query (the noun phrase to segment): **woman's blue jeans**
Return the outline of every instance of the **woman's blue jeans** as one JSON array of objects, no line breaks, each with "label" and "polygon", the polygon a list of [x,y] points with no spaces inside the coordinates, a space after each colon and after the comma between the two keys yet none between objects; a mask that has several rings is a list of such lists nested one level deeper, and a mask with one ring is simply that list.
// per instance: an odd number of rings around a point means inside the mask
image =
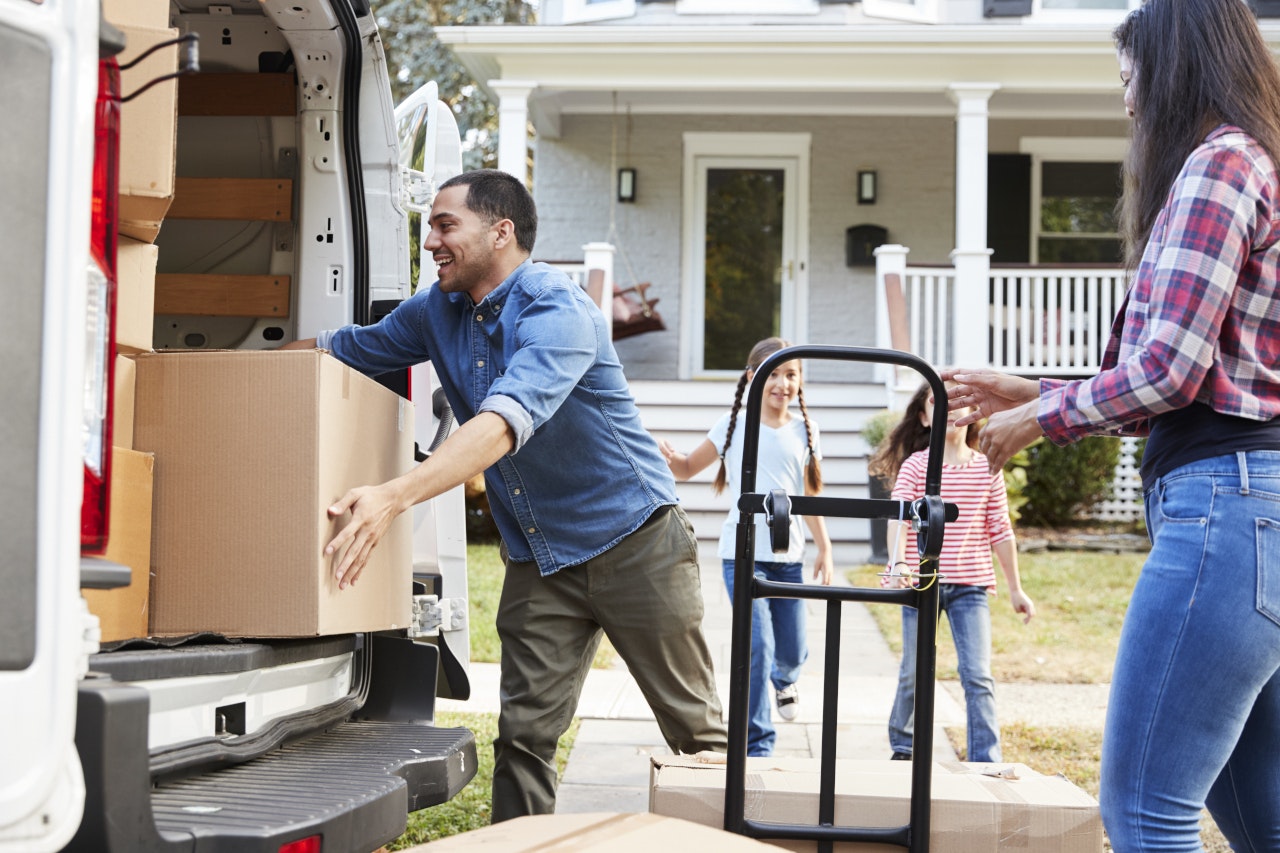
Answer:
[{"label": "woman's blue jeans", "polygon": [[1280,851],[1280,451],[1260,451],[1222,456],[1187,464],[1159,479],[1145,495],[1146,519],[1153,546],[1135,587],[1122,630],[1112,683],[1102,750],[1101,805],[1105,828],[1116,853],[1202,850],[1198,829],[1201,808],[1207,806],[1235,851]]},{"label": "woman's blue jeans", "polygon": [[[753,601],[752,642],[749,689],[748,756],[770,756],[777,736],[771,717],[771,698],[768,686],[778,690],[795,683],[808,656],[805,631],[805,602],[799,599],[783,598],[758,598]],[[774,582],[803,583],[803,563],[754,562],[754,573],[757,578]],[[734,560],[724,559],[722,566],[725,581],[731,602],[733,597]]]},{"label": "woman's blue jeans", "polygon": [[[991,637],[989,595],[985,587],[942,583],[939,590],[940,610],[946,615],[956,647],[960,679],[966,703],[967,760],[977,762],[1000,762],[1001,756],[994,692],[995,682],[991,672]],[[889,740],[893,752],[911,754],[913,747],[917,622],[917,610],[913,607],[902,607],[903,650],[898,687],[889,722]]]}]

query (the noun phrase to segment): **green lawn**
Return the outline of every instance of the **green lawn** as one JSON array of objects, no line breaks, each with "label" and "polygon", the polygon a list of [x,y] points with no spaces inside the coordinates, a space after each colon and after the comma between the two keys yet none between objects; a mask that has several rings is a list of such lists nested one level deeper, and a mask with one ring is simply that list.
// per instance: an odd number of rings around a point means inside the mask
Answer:
[{"label": "green lawn", "polygon": [[[1001,582],[1001,592],[992,603],[992,668],[997,681],[1024,681],[1060,683],[1096,683],[1109,681],[1123,615],[1145,555],[1137,553],[1112,554],[1068,551],[1021,553],[1019,563],[1023,586],[1036,605],[1037,615],[1028,626],[1010,607]],[[873,604],[868,607],[895,652],[901,651],[901,610],[895,605]],[[938,678],[957,679],[954,646],[944,617],[939,630]],[[883,567],[866,565],[849,573],[849,582],[861,586],[878,586],[877,574]]]}]

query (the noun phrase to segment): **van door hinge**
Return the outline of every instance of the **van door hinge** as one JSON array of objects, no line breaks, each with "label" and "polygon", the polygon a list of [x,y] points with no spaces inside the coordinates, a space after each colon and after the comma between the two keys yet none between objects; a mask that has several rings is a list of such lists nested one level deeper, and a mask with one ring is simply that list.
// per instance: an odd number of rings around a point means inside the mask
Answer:
[{"label": "van door hinge", "polygon": [[441,631],[452,631],[464,629],[466,625],[467,603],[465,599],[441,599],[433,594],[413,596],[412,615],[409,633],[413,637],[438,637]]}]

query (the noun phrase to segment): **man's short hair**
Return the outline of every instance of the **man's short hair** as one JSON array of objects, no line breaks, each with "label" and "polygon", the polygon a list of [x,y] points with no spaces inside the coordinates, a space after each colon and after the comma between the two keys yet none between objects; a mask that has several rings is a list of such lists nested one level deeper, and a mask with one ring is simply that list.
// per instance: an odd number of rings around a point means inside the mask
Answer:
[{"label": "man's short hair", "polygon": [[530,193],[520,180],[505,172],[493,169],[481,169],[463,173],[447,180],[440,186],[441,190],[454,186],[464,186],[468,188],[466,202],[468,208],[490,224],[508,218],[514,224],[518,247],[531,255],[536,238],[537,228],[537,215],[535,203]]}]

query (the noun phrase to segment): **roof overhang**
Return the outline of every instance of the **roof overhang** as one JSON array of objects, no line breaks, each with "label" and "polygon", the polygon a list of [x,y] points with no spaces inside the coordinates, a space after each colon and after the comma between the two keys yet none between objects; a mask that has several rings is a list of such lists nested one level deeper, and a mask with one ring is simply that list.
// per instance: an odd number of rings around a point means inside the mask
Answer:
[{"label": "roof overhang", "polygon": [[526,26],[504,25],[442,27],[435,32],[484,88],[497,79],[533,84],[529,107],[540,132],[556,135],[561,114],[607,114],[614,109],[613,94],[633,113],[848,115],[955,115],[950,89],[968,83],[997,85],[990,103],[992,117],[1109,119],[1122,118],[1121,90],[1110,25],[1068,26],[1058,24],[904,25],[844,26]]}]

